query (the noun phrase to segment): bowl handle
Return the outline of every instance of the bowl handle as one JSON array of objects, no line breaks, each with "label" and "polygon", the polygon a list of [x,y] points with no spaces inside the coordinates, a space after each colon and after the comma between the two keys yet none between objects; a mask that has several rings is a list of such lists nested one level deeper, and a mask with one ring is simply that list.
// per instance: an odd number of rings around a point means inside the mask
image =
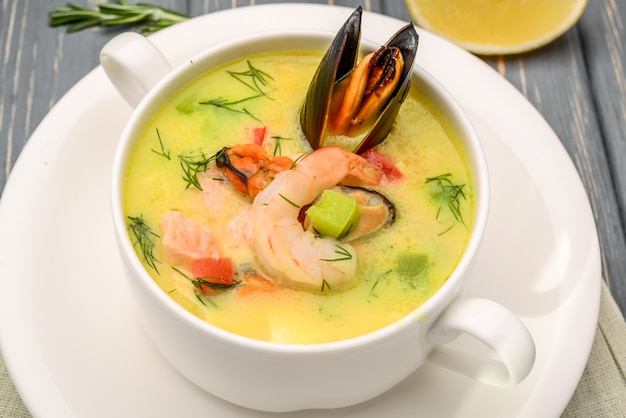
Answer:
[{"label": "bowl handle", "polygon": [[146,37],[134,32],[126,32],[118,35],[109,41],[102,49],[100,53],[100,62],[107,76],[120,94],[131,107],[135,108],[147,93],[153,87],[171,71],[172,67],[158,48]]},{"label": "bowl handle", "polygon": [[[455,371],[491,385],[501,387],[508,387],[519,383],[527,377],[533,367],[535,359],[535,346],[531,335],[522,322],[509,310],[493,301],[477,298],[455,300],[441,315],[430,330],[427,338],[429,342],[436,345],[428,358],[429,362]],[[442,345],[452,340],[462,332],[472,336],[488,346],[498,358],[498,360],[485,356],[481,356],[448,346]]]}]

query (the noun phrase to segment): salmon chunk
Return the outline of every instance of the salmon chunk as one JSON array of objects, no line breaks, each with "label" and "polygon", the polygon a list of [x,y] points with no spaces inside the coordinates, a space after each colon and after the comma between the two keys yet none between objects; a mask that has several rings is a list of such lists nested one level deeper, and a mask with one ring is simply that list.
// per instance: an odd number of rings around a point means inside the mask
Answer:
[{"label": "salmon chunk", "polygon": [[173,264],[184,264],[188,265],[192,260],[206,258],[220,258],[220,253],[218,243],[212,232],[207,228],[192,219],[186,217],[181,213],[177,211],[167,211],[163,218],[162,223],[164,231],[162,243],[165,260]]}]

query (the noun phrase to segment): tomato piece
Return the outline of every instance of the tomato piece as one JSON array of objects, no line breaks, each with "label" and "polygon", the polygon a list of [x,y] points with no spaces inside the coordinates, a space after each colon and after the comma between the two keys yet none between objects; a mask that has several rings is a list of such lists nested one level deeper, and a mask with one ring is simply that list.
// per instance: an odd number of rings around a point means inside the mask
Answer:
[{"label": "tomato piece", "polygon": [[366,159],[370,163],[380,167],[388,181],[394,181],[403,179],[404,177],[403,173],[388,159],[384,156],[373,149],[370,149],[362,154],[362,157]]},{"label": "tomato piece", "polygon": [[267,126],[263,126],[259,127],[256,127],[252,129],[252,139],[254,144],[261,145],[263,144],[266,134],[267,130]]},{"label": "tomato piece", "polygon": [[232,261],[227,258],[203,258],[197,259],[191,261],[191,269],[194,280],[197,281],[196,286],[198,290],[204,293],[210,294],[214,293],[216,288],[225,288],[237,284],[233,278],[234,268]]}]

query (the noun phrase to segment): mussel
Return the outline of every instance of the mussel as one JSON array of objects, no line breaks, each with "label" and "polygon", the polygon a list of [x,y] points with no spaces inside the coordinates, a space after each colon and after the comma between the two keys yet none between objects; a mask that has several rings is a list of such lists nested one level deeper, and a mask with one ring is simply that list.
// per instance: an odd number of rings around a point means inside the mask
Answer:
[{"label": "mussel", "polygon": [[[361,209],[361,216],[358,225],[346,235],[340,239],[343,242],[351,242],[362,237],[369,235],[381,229],[394,223],[396,218],[396,212],[395,205],[385,196],[382,193],[357,186],[347,186],[343,185],[334,187],[333,190],[337,191],[347,196],[353,197]],[[301,212],[301,221],[305,230],[312,228],[308,218],[305,216],[306,206]]]},{"label": "mussel", "polygon": [[358,7],[350,16],[339,31],[321,61],[309,87],[305,100],[300,112],[300,122],[302,130],[308,141],[314,149],[329,145],[338,145],[347,150],[360,154],[382,142],[388,134],[399,111],[401,105],[409,91],[414,60],[417,50],[419,38],[412,23],[401,29],[384,45],[378,50],[367,55],[356,65],[360,41],[362,8]]}]

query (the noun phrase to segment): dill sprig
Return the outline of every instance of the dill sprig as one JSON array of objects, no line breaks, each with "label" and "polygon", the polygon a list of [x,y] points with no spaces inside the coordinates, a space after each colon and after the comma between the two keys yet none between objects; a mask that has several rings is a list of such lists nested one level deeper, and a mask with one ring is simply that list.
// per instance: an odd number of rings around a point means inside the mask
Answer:
[{"label": "dill sprig", "polygon": [[222,283],[211,281],[210,279],[222,280],[222,278],[215,276],[204,276],[202,277],[198,277],[191,279],[192,285],[197,288],[201,288],[206,287],[216,291],[221,290],[227,289],[235,286],[239,284],[239,281],[234,280],[230,283]]},{"label": "dill sprig", "polygon": [[211,105],[215,107],[224,109],[230,111],[234,113],[244,114],[249,116],[253,119],[260,122],[262,121],[245,108],[239,108],[235,106],[240,103],[260,97],[260,95],[249,97],[240,100],[234,101],[229,101],[223,98],[213,99],[206,101],[199,102],[199,104],[204,105]]},{"label": "dill sprig", "polygon": [[291,169],[295,168],[295,167],[300,161],[302,159],[306,156],[308,155],[308,153],[304,153],[300,155],[294,160],[289,169],[291,170]]},{"label": "dill sprig", "polygon": [[270,136],[272,137],[270,138],[275,140],[275,142],[273,150],[273,156],[281,156],[282,154],[282,141],[288,141],[293,140],[292,138],[277,136]]},{"label": "dill sprig", "polygon": [[300,208],[302,207],[285,196],[283,194],[279,193],[278,195],[289,204],[295,207],[296,208]]},{"label": "dill sprig", "polygon": [[194,293],[199,302],[206,306],[206,300],[214,307],[219,309],[219,307],[215,302],[201,294],[198,290],[205,287],[215,291],[224,290],[236,286],[241,282],[234,280],[229,283],[221,283],[208,280],[213,279],[223,280],[222,278],[215,276],[208,276],[192,278],[180,270],[173,266],[170,267],[191,283],[194,288]]},{"label": "dill sprig", "polygon": [[135,217],[129,216],[127,217],[129,221],[128,226],[133,235],[135,241],[134,245],[139,247],[141,253],[146,264],[155,270],[159,274],[160,274],[156,265],[160,261],[154,256],[153,252],[155,245],[154,239],[160,237],[155,233],[153,232],[151,228],[143,219],[142,215]]},{"label": "dill sprig", "polygon": [[246,60],[248,69],[240,72],[232,71],[227,71],[228,74],[240,83],[252,90],[256,94],[236,100],[229,100],[222,98],[213,99],[200,102],[198,103],[202,105],[210,105],[233,112],[233,113],[244,114],[260,122],[260,120],[246,108],[241,108],[237,105],[262,97],[265,97],[271,100],[275,100],[268,94],[273,88],[271,82],[275,79],[266,72],[257,68],[248,60]]},{"label": "dill sprig", "polygon": [[159,131],[156,127],[156,132],[158,140],[160,146],[160,150],[151,149],[152,152],[169,160],[171,159],[169,151],[165,151],[163,142]]},{"label": "dill sprig", "polygon": [[336,248],[335,253],[339,255],[339,257],[332,259],[319,259],[322,261],[331,261],[329,262],[342,261],[351,260],[353,256],[348,250],[338,244],[335,245]]},{"label": "dill sprig", "polygon": [[370,296],[376,296],[375,291],[376,288],[382,280],[386,279],[389,274],[390,274],[392,270],[388,270],[378,275],[375,281],[370,290]]},{"label": "dill sprig", "polygon": [[218,280],[223,280],[223,278],[216,276],[205,276],[192,278],[177,268],[172,266],[173,271],[174,270],[186,279],[196,288],[200,288],[205,287],[209,288],[213,290],[222,290],[230,288],[237,285],[241,282],[233,279],[230,283],[212,281],[209,279]]},{"label": "dill sprig", "polygon": [[[250,61],[246,60],[248,66],[248,70],[242,72],[226,71],[235,79],[259,94],[267,97],[273,100],[265,89],[271,90],[272,88],[270,81],[275,81],[273,77],[266,72],[254,67]],[[250,78],[250,82],[245,81]]]},{"label": "dill sprig", "polygon": [[186,189],[193,186],[199,190],[203,190],[197,177],[199,173],[206,172],[209,168],[209,164],[221,156],[226,150],[222,149],[215,154],[207,158],[203,152],[197,155],[182,154],[178,156],[183,173],[183,179],[186,183]]},{"label": "dill sprig", "polygon": [[450,173],[446,173],[435,177],[430,177],[426,179],[425,183],[432,183],[436,186],[436,190],[432,194],[434,200],[440,204],[435,218],[438,219],[440,213],[443,206],[447,207],[457,222],[465,225],[461,211],[461,201],[466,199],[464,191],[464,184],[459,185],[452,182]]},{"label": "dill sprig", "polygon": [[130,4],[124,0],[118,0],[118,3],[98,3],[95,10],[69,2],[63,7],[56,7],[49,14],[49,23],[50,27],[68,26],[67,32],[71,33],[97,26],[138,26],[140,33],[146,35],[180,22],[188,20],[190,16],[173,10],[145,3]]}]

